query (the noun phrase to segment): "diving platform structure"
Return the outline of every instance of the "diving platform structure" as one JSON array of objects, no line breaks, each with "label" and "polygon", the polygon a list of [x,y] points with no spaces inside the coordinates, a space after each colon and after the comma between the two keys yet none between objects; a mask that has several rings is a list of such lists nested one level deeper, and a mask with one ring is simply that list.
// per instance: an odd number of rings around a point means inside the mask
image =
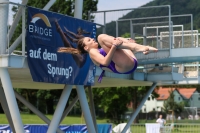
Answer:
[{"label": "diving platform structure", "polygon": [[[20,7],[12,25],[7,33],[7,19],[1,19],[0,24],[0,42],[1,40],[0,49],[0,76],[1,80],[0,95],[0,101],[7,117],[10,125],[14,133],[24,133],[23,124],[21,120],[19,110],[17,106],[16,98],[24,104],[49,125],[48,133],[56,133],[54,132],[63,133],[58,127],[60,122],[69,112],[75,103],[80,100],[82,109],[85,117],[88,130],[89,133],[97,133],[94,109],[94,102],[89,103],[92,108],[89,108],[85,92],[84,86],[76,85],[57,84],[37,82],[33,82],[28,65],[25,49],[25,6],[29,0],[23,0],[21,4],[12,3],[7,0],[0,0],[0,14],[1,18],[8,18],[8,8],[9,4],[14,4]],[[135,54],[138,60],[138,68],[134,73],[128,74],[117,74],[106,71],[102,83],[98,83],[97,80],[102,70],[97,66],[96,72],[95,85],[88,87],[89,91],[89,98],[92,99],[91,87],[105,87],[128,86],[151,86],[151,87],[141,102],[138,108],[132,115],[122,133],[126,131],[137,115],[145,102],[156,86],[163,85],[186,84],[199,84],[200,80],[199,66],[198,62],[200,59],[198,39],[199,33],[193,30],[191,25],[191,30],[187,31],[183,30],[184,25],[176,26],[183,28],[178,31],[173,31],[173,26],[176,27],[172,20],[170,5],[165,6],[143,7],[136,9],[162,8],[163,7],[168,9],[168,16],[163,16],[158,18],[168,18],[167,24],[165,19],[161,26],[161,22],[145,22],[133,23],[137,19],[132,20],[132,18],[124,20],[116,20],[116,36],[120,35],[118,27],[120,22],[118,21],[126,21],[130,22],[130,34],[133,39],[142,39],[144,45],[148,44],[148,39],[152,39],[156,40],[154,45],[160,50],[155,53],[149,53],[147,56],[140,53]],[[63,89],[63,92],[61,96],[52,120],[50,120],[21,96],[13,90],[13,88],[36,89]],[[22,17],[22,33],[11,46],[8,46],[10,40],[21,17]],[[65,111],[64,108],[69,97],[70,93],[73,88],[76,88],[78,95],[71,104]],[[81,18],[82,14],[82,3],[76,2],[76,10],[75,17]],[[16,54],[15,48],[22,42],[22,49],[21,54]],[[50,0],[44,8],[44,10],[48,10],[56,0]],[[141,33],[135,33],[133,29],[139,25],[143,28]],[[157,30],[154,35],[148,35],[148,30],[153,28]],[[106,33],[106,24],[98,24],[103,26],[103,32]],[[191,41],[183,40],[189,36]],[[179,39],[178,46],[176,44],[176,37]],[[192,70],[187,71],[187,68],[197,68]],[[159,28],[166,29],[159,32]],[[147,19],[153,20],[153,17]],[[105,11],[104,14],[109,11]]]}]

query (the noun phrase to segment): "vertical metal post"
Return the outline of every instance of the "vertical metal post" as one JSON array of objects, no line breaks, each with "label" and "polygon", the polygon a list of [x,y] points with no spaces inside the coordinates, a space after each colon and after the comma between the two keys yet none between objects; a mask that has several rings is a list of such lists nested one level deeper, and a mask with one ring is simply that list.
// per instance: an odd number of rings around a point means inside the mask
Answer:
[{"label": "vertical metal post", "polygon": [[106,33],[105,30],[105,26],[102,26],[102,33],[105,34]]},{"label": "vertical metal post", "polygon": [[90,110],[88,104],[85,91],[83,86],[79,85],[76,86],[76,87],[79,99],[81,106],[83,112],[87,127],[88,131],[88,133],[96,133],[93,121],[92,119]]},{"label": "vertical metal post", "polygon": [[143,26],[143,45],[146,45],[146,41],[147,31],[146,23],[144,28]]},{"label": "vertical metal post", "polygon": [[132,115],[128,122],[124,128],[122,132],[123,133],[125,133],[128,128],[129,128],[136,117],[141,109],[145,102],[148,98],[149,96],[153,91],[157,84],[158,83],[153,83],[153,84],[146,94],[145,97],[144,97],[135,111]]},{"label": "vertical metal post", "polygon": [[88,19],[91,23],[92,22],[95,20],[91,20],[91,11],[88,11]]},{"label": "vertical metal post", "polygon": [[47,133],[55,133],[57,128],[59,125],[62,115],[68,99],[72,89],[72,85],[66,85],[65,88],[64,88],[60,98],[57,106],[55,111],[51,122],[47,131]]},{"label": "vertical metal post", "polygon": [[[8,25],[8,14],[9,10],[7,9],[9,9],[8,4],[0,4],[0,19],[1,17],[0,24],[0,43],[1,41],[0,46],[0,54],[4,54],[6,53],[7,45],[7,31],[8,33],[7,29],[8,31],[7,25],[8,27],[7,23]],[[0,3],[7,2],[9,2],[9,0],[0,0]]]},{"label": "vertical metal post", "polygon": [[25,7],[22,7],[22,56],[25,56],[25,38],[26,34],[25,23]]},{"label": "vertical metal post", "polygon": [[172,47],[174,50],[175,46],[175,41],[173,29],[173,22],[171,22],[171,26],[172,38],[172,45],[173,45]]},{"label": "vertical metal post", "polygon": [[172,33],[171,28],[171,7],[172,6],[168,5],[169,11],[169,43],[170,47],[169,45],[170,58],[171,57],[171,53],[172,45],[171,47],[172,44],[171,39],[172,41],[171,36],[171,31]]},{"label": "vertical metal post", "polygon": [[182,49],[184,46],[184,40],[183,36],[184,32],[183,31],[184,31],[184,27],[182,26]]},{"label": "vertical metal post", "polygon": [[17,105],[17,103],[14,92],[10,78],[7,68],[0,68],[0,76],[1,80],[5,95],[8,105],[10,112],[14,125],[15,131],[18,133],[24,133],[24,130],[22,122],[20,115],[19,109]]},{"label": "vertical metal post", "polygon": [[156,33],[157,45],[157,49],[158,47],[158,41],[159,43],[158,36],[158,27],[156,27]]},{"label": "vertical metal post", "polygon": [[106,12],[104,12],[104,32],[106,35]]},{"label": "vertical metal post", "polygon": [[116,37],[118,37],[118,21],[116,21]]},{"label": "vertical metal post", "polygon": [[199,34],[197,32],[197,37],[196,41],[197,39],[196,45],[197,43],[197,47],[199,47],[199,40],[198,42],[199,38]]},{"label": "vertical metal post", "polygon": [[83,0],[75,0],[75,6],[74,17],[77,18],[82,19],[83,3]]},{"label": "vertical metal post", "polygon": [[199,62],[195,62],[197,63],[197,79],[198,81],[199,73]]},{"label": "vertical metal post", "polygon": [[163,47],[163,43],[162,38],[163,40],[162,35],[162,33],[160,33],[160,49],[164,48]]},{"label": "vertical metal post", "polygon": [[193,46],[194,41],[193,30],[193,15],[191,13],[191,26],[192,38],[191,39],[192,43],[191,43],[194,48],[194,44]]},{"label": "vertical metal post", "polygon": [[132,20],[130,20],[130,36],[133,40],[134,39],[133,35],[134,37],[133,33],[134,35],[133,31],[133,27]]}]

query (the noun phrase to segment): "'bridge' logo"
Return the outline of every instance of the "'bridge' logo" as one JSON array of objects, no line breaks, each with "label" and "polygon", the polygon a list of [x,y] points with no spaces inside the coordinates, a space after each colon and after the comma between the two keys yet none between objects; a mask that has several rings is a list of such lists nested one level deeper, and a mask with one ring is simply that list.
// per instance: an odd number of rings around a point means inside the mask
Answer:
[{"label": "'bridge' logo", "polygon": [[37,14],[35,14],[32,18],[31,22],[33,23],[37,23],[35,22],[38,21],[40,19],[42,19],[44,23],[45,23],[47,27],[51,27],[51,25],[49,21],[49,20],[46,15],[39,13]]},{"label": "'bridge' logo", "polygon": [[[32,15],[32,20],[30,21],[31,23],[29,25],[29,32],[31,33],[35,33],[39,35],[41,38],[41,36],[45,37],[44,36],[48,37],[52,37],[52,27],[50,22],[48,18],[45,14],[39,13],[35,14],[33,17]],[[45,24],[41,24],[41,22],[39,23],[36,23],[38,20],[42,20],[44,23]]]}]

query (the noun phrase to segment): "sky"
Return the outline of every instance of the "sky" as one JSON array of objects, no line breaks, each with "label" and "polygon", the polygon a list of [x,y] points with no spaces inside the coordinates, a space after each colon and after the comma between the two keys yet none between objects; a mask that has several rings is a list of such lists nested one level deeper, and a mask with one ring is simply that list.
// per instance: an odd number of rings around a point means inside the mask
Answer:
[{"label": "sky", "polygon": [[[137,8],[150,2],[154,0],[99,0],[98,3],[97,7],[97,11],[114,10],[119,9],[136,8]],[[117,16],[110,14],[111,15],[107,17],[110,19],[106,19],[106,23],[112,21],[116,20],[120,17],[127,13],[128,12],[122,12],[124,13],[120,14]],[[100,21],[102,21],[102,17],[101,16],[97,16],[95,22],[100,24],[104,23]],[[21,3],[23,1],[21,0],[8,0],[11,2],[17,3]],[[12,23],[12,16],[13,15],[9,14],[9,23]]]},{"label": "sky", "polygon": [[[98,5],[97,4],[98,11],[108,10],[121,9],[132,8],[136,8],[141,6],[151,1],[154,1],[152,0],[99,0]],[[21,0],[10,0],[10,2],[21,3]]]},{"label": "sky", "polygon": [[97,4],[98,11],[109,10],[121,9],[132,8],[136,8],[146,4],[147,3],[151,2],[152,1],[154,0],[99,0],[98,5]]}]

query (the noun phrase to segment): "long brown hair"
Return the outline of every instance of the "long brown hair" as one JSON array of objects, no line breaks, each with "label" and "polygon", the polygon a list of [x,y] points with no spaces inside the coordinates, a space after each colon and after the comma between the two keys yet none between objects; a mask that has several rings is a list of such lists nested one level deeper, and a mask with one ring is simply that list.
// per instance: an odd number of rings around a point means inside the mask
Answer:
[{"label": "long brown hair", "polygon": [[80,38],[77,43],[77,50],[76,48],[68,47],[60,47],[57,51],[57,52],[64,53],[78,54],[82,54],[87,53],[87,50],[86,52],[84,48],[85,46],[85,45],[83,41],[84,41],[84,37],[82,38]]}]

